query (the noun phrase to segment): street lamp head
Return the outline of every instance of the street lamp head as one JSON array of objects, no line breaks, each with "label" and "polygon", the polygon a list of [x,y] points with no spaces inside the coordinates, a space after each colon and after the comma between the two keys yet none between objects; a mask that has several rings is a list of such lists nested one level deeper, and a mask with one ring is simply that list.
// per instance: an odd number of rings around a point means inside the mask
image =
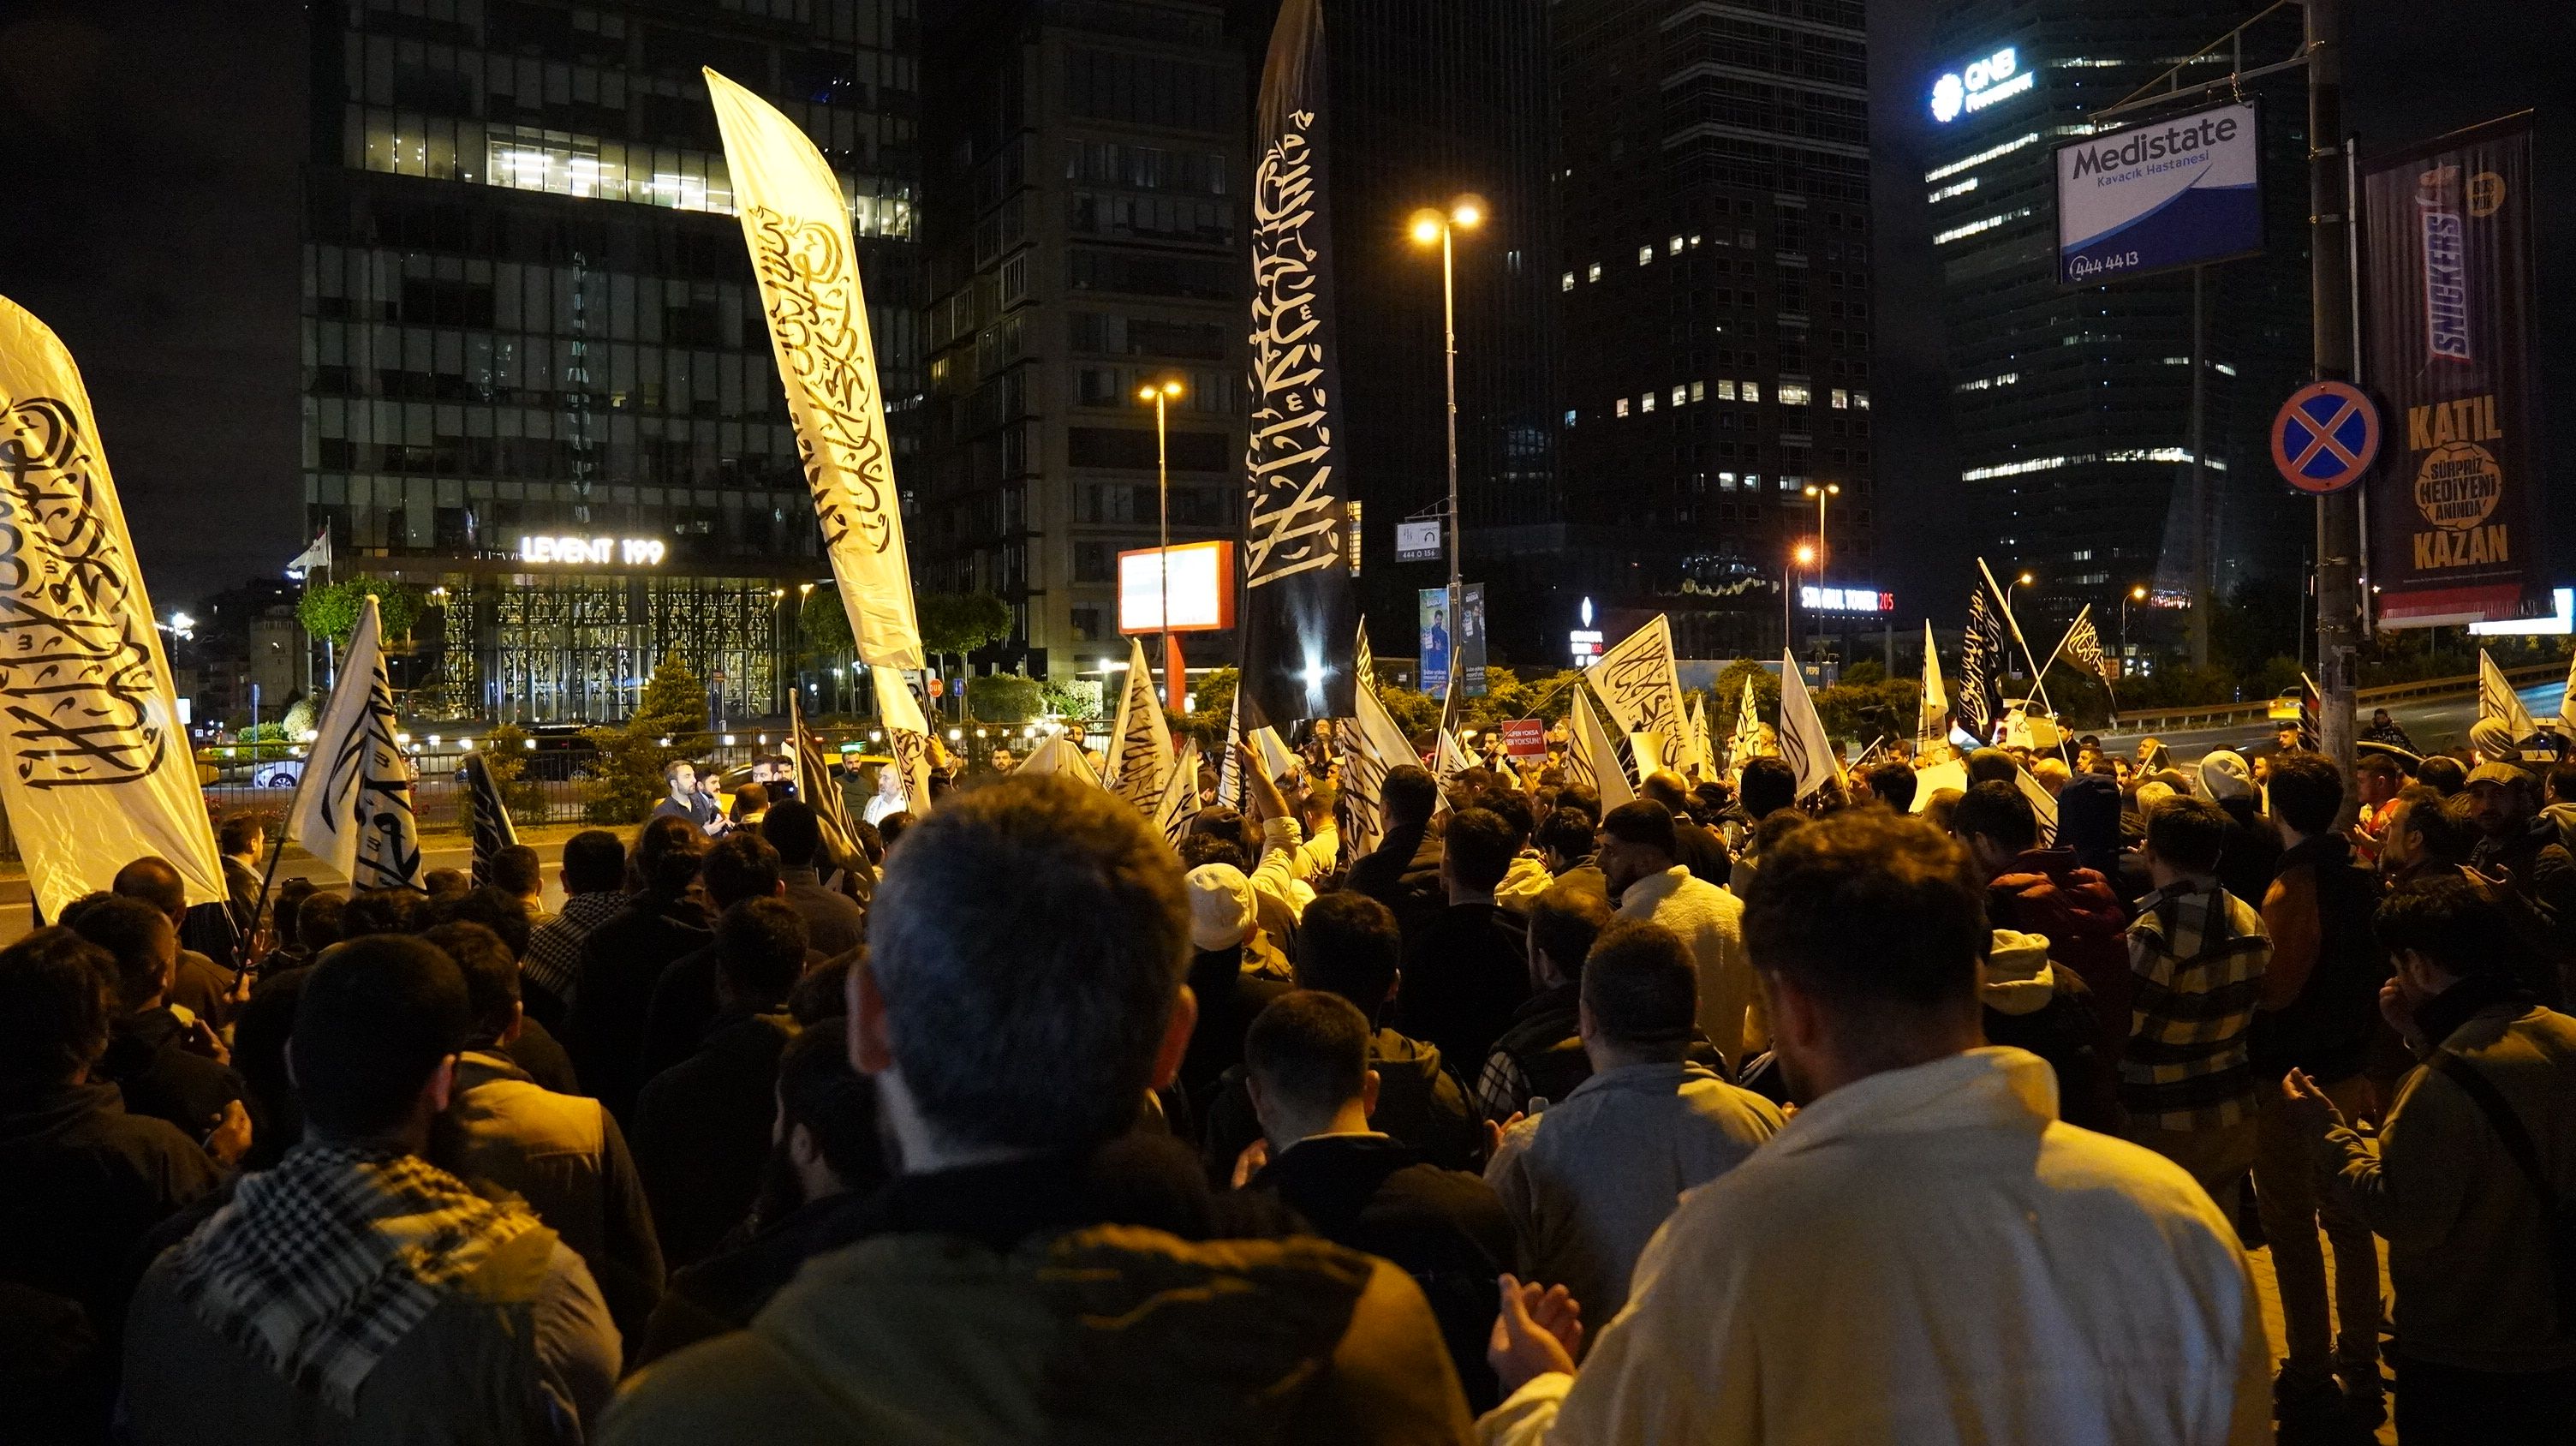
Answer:
[{"label": "street lamp head", "polygon": [[1432,208],[1424,208],[1413,214],[1408,224],[1409,233],[1416,244],[1427,246],[1439,242],[1448,223],[1440,212]]},{"label": "street lamp head", "polygon": [[1487,209],[1484,199],[1471,193],[1458,198],[1453,202],[1450,214],[1450,223],[1458,229],[1472,230],[1480,226]]},{"label": "street lamp head", "polygon": [[1793,555],[1797,564],[1803,567],[1812,565],[1816,556],[1816,551],[1813,545],[1808,543],[1800,543],[1796,547]]},{"label": "street lamp head", "polygon": [[2025,571],[2017,576],[2016,581],[2017,585],[2026,586],[2034,585],[2034,578],[2032,574]]},{"label": "street lamp head", "polygon": [[2148,589],[2142,585],[2136,585],[2131,588],[2129,595],[2132,601],[2144,601],[2148,595]]},{"label": "street lamp head", "polygon": [[1185,390],[1182,382],[1176,378],[1164,380],[1160,389],[1163,396],[1170,398],[1177,398],[1183,395]]}]

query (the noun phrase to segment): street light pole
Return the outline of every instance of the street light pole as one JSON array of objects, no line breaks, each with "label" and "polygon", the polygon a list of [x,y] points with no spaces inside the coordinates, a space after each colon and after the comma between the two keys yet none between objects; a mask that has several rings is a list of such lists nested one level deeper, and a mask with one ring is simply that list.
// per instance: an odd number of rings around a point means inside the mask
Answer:
[{"label": "street light pole", "polygon": [[1446,410],[1448,569],[1446,617],[1451,639],[1450,665],[1453,680],[1459,667],[1458,640],[1463,592],[1456,377],[1457,344],[1454,309],[1454,231],[1474,228],[1482,223],[1483,203],[1472,195],[1455,200],[1447,214],[1428,207],[1416,213],[1410,227],[1416,243],[1427,245],[1436,238],[1440,246],[1444,334],[1444,382]]},{"label": "street light pole", "polygon": [[[2310,165],[2312,339],[2316,377],[2348,380],[2354,373],[2348,242],[2352,226],[2349,143],[2341,116],[2342,0],[2309,0],[2302,5],[2309,70],[2307,142]],[[2355,655],[2362,604],[2358,582],[2359,490],[2347,489],[2319,497],[2316,506],[2317,687],[2320,695],[2319,749],[2347,774],[2354,763]]]},{"label": "street light pole", "polygon": [[1815,500],[1818,511],[1818,528],[1815,543],[1815,559],[1814,572],[1821,592],[1824,572],[1830,554],[1827,542],[1827,508],[1829,499],[1839,494],[1839,485],[1835,483],[1811,484],[1805,486],[1804,495]]},{"label": "street light pole", "polygon": [[1150,384],[1140,389],[1139,397],[1154,405],[1157,446],[1158,498],[1158,619],[1161,624],[1161,647],[1166,701],[1173,709],[1180,709],[1184,695],[1183,680],[1174,676],[1171,626],[1168,612],[1169,590],[1168,568],[1169,552],[1167,424],[1167,401],[1183,394],[1183,385],[1178,379],[1168,379],[1158,384]]},{"label": "street light pole", "polygon": [[2133,585],[2122,597],[2120,605],[2120,623],[2121,671],[2125,676],[2125,664],[2128,653],[2127,622],[2130,603],[2134,601],[2143,601],[2148,594],[2145,585]]}]

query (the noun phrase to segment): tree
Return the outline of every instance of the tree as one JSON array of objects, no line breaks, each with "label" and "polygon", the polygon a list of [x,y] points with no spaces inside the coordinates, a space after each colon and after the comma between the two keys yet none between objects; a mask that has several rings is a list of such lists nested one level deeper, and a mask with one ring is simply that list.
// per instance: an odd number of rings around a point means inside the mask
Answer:
[{"label": "tree", "polygon": [[671,759],[691,757],[705,747],[708,706],[705,686],[677,653],[669,654],[648,679],[634,714],[620,727],[593,727],[584,736],[599,750],[593,771],[600,788],[589,808],[594,822],[627,823],[643,819],[666,791],[662,770]]},{"label": "tree", "polygon": [[805,596],[799,614],[799,631],[807,653],[818,657],[851,654],[854,650],[854,639],[837,585],[824,583]]},{"label": "tree", "polygon": [[994,674],[973,679],[967,695],[969,707],[974,717],[980,720],[1010,724],[1032,721],[1043,709],[1043,688],[1037,680],[1016,674]]},{"label": "tree", "polygon": [[1703,708],[1713,737],[1722,745],[1737,727],[1737,717],[1746,679],[1752,679],[1756,700],[1757,721],[1777,721],[1781,684],[1778,674],[1756,661],[1740,659],[1720,673]]},{"label": "tree", "polygon": [[[545,821],[550,806],[538,781],[526,777],[530,735],[515,724],[502,724],[491,731],[484,744],[485,765],[515,823],[523,825]],[[460,823],[467,821],[462,811],[464,806],[460,789]]]},{"label": "tree", "polygon": [[920,593],[915,607],[925,650],[934,656],[953,655],[962,657],[1010,637],[1014,620],[1007,602],[987,591],[967,593]]},{"label": "tree", "polygon": [[298,605],[298,619],[309,635],[328,639],[337,647],[346,648],[352,639],[366,596],[377,596],[383,636],[389,639],[408,638],[422,606],[423,594],[416,587],[386,579],[362,576],[319,586],[308,587]]}]

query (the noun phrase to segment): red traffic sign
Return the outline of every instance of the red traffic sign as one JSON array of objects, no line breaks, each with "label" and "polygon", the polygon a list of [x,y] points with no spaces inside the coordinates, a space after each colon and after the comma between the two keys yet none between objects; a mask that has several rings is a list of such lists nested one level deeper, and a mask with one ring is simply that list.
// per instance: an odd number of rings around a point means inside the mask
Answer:
[{"label": "red traffic sign", "polygon": [[2289,484],[2303,491],[2320,495],[2336,492],[2357,482],[2373,463],[2381,438],[2381,421],[2375,404],[2355,386],[2341,381],[2319,381],[2296,391],[2277,413],[2271,429],[2272,456],[2278,471]]},{"label": "red traffic sign", "polygon": [[935,676],[927,680],[927,692],[929,697],[934,699],[941,698],[945,691],[945,684],[942,678]]}]

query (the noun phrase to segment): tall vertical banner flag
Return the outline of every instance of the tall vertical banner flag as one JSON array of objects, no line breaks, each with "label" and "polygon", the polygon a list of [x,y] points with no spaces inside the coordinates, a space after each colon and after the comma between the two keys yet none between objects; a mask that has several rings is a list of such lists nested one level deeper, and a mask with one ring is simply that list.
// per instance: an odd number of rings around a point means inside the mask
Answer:
[{"label": "tall vertical banner flag", "polygon": [[1782,758],[1789,764],[1797,778],[1797,796],[1802,799],[1839,777],[1840,771],[1831,749],[1830,740],[1810,697],[1794,655],[1784,651],[1779,722],[1776,731]]},{"label": "tall vertical banner flag", "polygon": [[2518,692],[2483,649],[2480,653],[2478,711],[2479,718],[2503,721],[2512,731],[2513,740],[2518,744],[2539,730],[2522,702]]},{"label": "tall vertical banner flag", "polygon": [[826,548],[860,658],[866,664],[916,670],[925,667],[874,351],[845,190],[817,148],[792,121],[757,96],[709,68],[704,75],[719,124],[734,194]]},{"label": "tall vertical banner flag", "polygon": [[1302,718],[1351,716],[1354,674],[1342,649],[1359,624],[1345,548],[1347,491],[1339,472],[1335,422],[1340,403],[1328,198],[1327,62],[1321,0],[1285,0],[1273,30],[1255,116],[1258,151],[1252,189],[1252,291],[1249,335],[1250,425],[1247,461],[1240,687],[1247,696],[1246,726],[1279,726]]},{"label": "tall vertical banner flag", "polygon": [[806,727],[801,715],[801,700],[790,689],[790,750],[800,787],[798,796],[814,809],[829,858],[839,867],[863,867],[866,858],[857,841],[842,791],[830,779],[828,758],[818,737]]},{"label": "tall vertical banner flag", "polygon": [[1168,842],[1177,849],[1200,811],[1199,777],[1201,760],[1195,739],[1185,743],[1161,790],[1150,806],[1151,818]]},{"label": "tall vertical banner flag", "polygon": [[1111,790],[1143,810],[1152,810],[1161,797],[1173,764],[1173,744],[1161,697],[1157,697],[1140,638],[1131,640],[1131,658],[1116,717],[1107,782]]},{"label": "tall vertical banner flag", "polygon": [[2002,716],[2001,681],[2006,665],[2002,627],[1989,600],[1990,589],[1983,580],[1973,592],[1963,638],[1959,693],[1953,701],[1953,711],[1959,727],[1982,741],[1990,740]]},{"label": "tall vertical banner flag", "polygon": [[1683,737],[1684,709],[1668,618],[1662,614],[1602,654],[1585,671],[1585,679],[1598,694],[1611,719],[1622,733],[1657,733],[1669,742]]},{"label": "tall vertical banner flag", "polygon": [[1758,716],[1758,698],[1753,679],[1749,674],[1745,680],[1736,718],[1728,746],[1727,770],[1731,773],[1740,773],[1745,764],[1758,755],[1760,748],[1760,722]]},{"label": "tall vertical banner flag", "polygon": [[468,753],[459,765],[462,787],[460,795],[467,819],[471,841],[471,879],[478,887],[491,883],[494,864],[500,851],[518,844],[518,836],[499,788],[490,771],[485,752]]},{"label": "tall vertical banner flag", "polygon": [[2417,627],[2548,615],[2552,610],[2542,531],[2545,512],[2537,450],[2539,384],[2534,355],[2535,264],[2533,210],[2537,194],[2530,112],[2520,113],[2374,161],[2359,170],[2363,384],[2386,403],[2386,438],[2368,484],[2372,541],[2370,571],[2381,627]]},{"label": "tall vertical banner flag", "polygon": [[905,789],[907,810],[919,816],[930,808],[929,724],[901,668],[878,664],[870,669],[880,720]]},{"label": "tall vertical banner flag", "polygon": [[1354,623],[1358,639],[1355,655],[1354,711],[1346,726],[1336,729],[1342,755],[1343,836],[1345,857],[1355,859],[1375,849],[1387,833],[1381,791],[1386,774],[1395,767],[1419,763],[1411,744],[1384,705],[1375,688],[1364,630]]},{"label": "tall vertical banner flag", "polygon": [[1632,779],[1619,759],[1614,744],[1601,721],[1592,708],[1585,688],[1578,687],[1573,704],[1572,753],[1583,758],[1582,768],[1589,770],[1604,813],[1633,800],[1636,796]]},{"label": "tall vertical banner flag", "polygon": [[1916,745],[1918,753],[1931,754],[1935,749],[1948,746],[1950,704],[1940,671],[1936,643],[1930,622],[1927,618],[1921,698],[1919,705]]},{"label": "tall vertical banner flag", "polygon": [[377,599],[367,596],[338,681],[329,697],[287,820],[287,837],[349,879],[354,888],[424,887],[422,853],[413,805],[411,770],[396,737],[395,714],[384,660]]},{"label": "tall vertical banner flag", "polygon": [[155,619],[79,370],[57,337],[32,315],[0,297],[0,568],[0,609],[8,645],[0,651],[0,797],[45,918],[56,918],[71,901],[107,886],[116,871],[137,856],[160,855],[179,871],[190,903],[223,901],[226,887]]}]

